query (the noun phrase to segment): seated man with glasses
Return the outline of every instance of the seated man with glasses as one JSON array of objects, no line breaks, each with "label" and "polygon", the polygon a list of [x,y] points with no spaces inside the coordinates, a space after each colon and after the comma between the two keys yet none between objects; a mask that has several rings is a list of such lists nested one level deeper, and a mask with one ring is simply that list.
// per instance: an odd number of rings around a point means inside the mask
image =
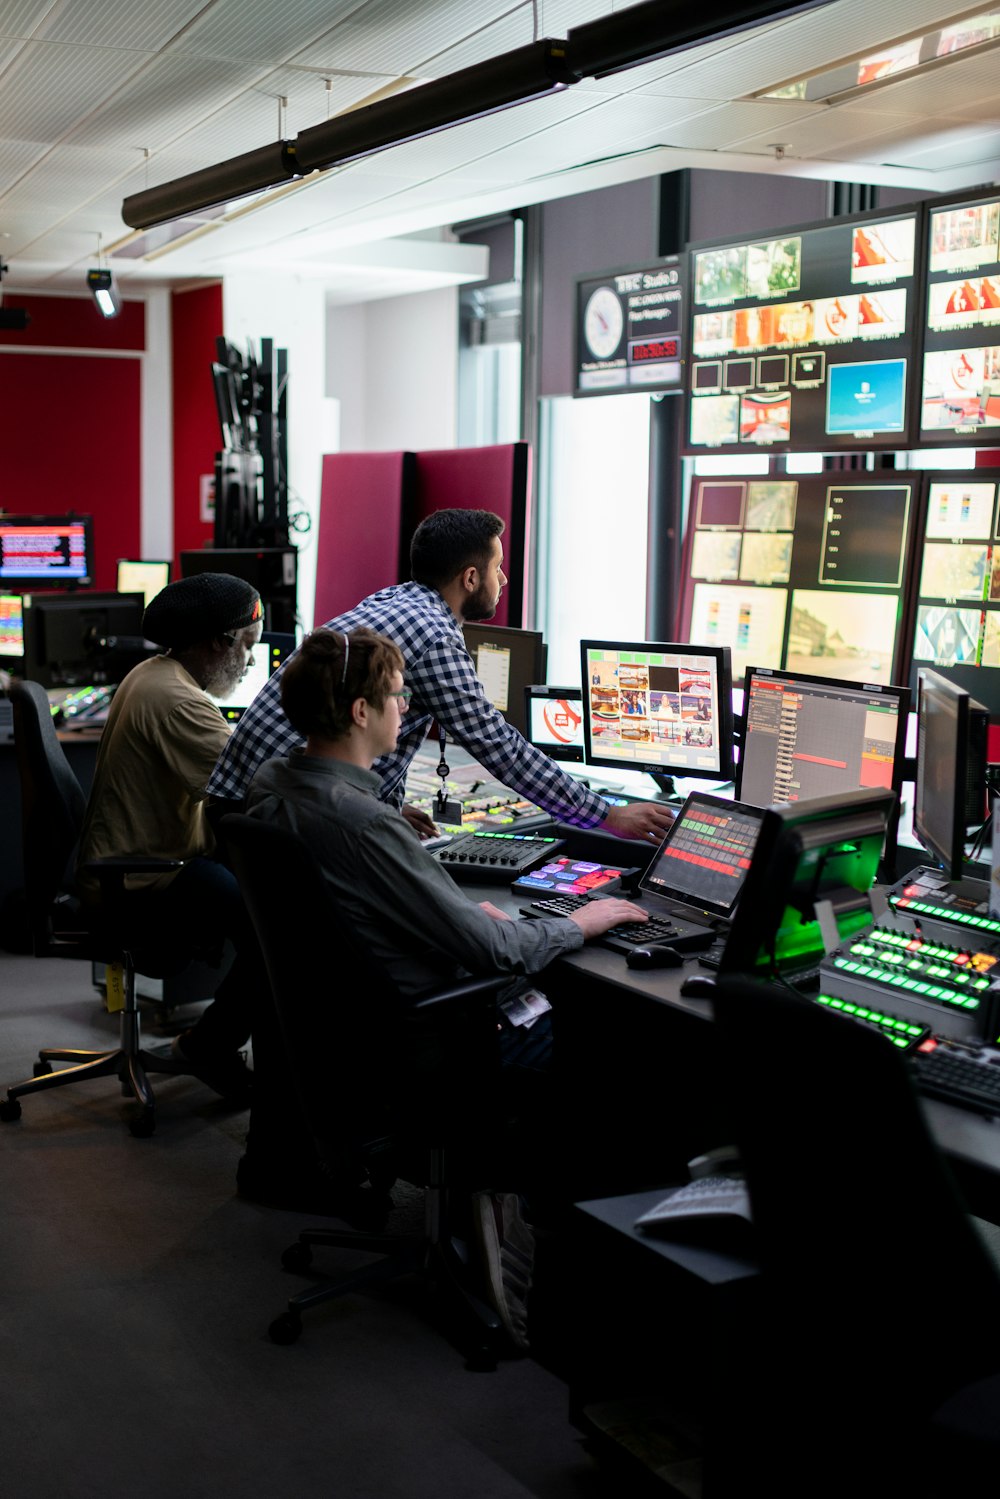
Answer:
[{"label": "seated man with glasses", "polygon": [[[305,741],[304,746],[261,766],[251,785],[247,809],[250,815],[275,821],[299,834],[314,854],[338,904],[363,947],[376,958],[404,997],[418,998],[466,975],[510,974],[514,993],[518,978],[537,973],[551,961],[625,920],[645,921],[645,913],[627,901],[612,898],[586,905],[569,917],[515,922],[489,902],[475,904],[421,844],[399,810],[379,798],[380,778],[371,766],[395,748],[409,695],[402,676],[403,658],[396,644],[362,626],[346,634],[321,628],[309,636],[282,672],[282,706],[289,721]],[[492,1297],[515,1343],[524,1343],[523,1306],[499,1273],[503,1249],[513,1247],[522,1264],[531,1235],[519,1217],[514,1193],[477,1193],[476,1222],[485,1249]],[[499,1020],[501,1058],[506,1066],[537,1071],[547,1064],[551,1036],[545,1014],[528,1029],[510,1023],[501,1000]],[[257,1169],[255,1111],[242,1177]],[[261,1137],[273,1142],[275,1134],[265,1128]]]}]

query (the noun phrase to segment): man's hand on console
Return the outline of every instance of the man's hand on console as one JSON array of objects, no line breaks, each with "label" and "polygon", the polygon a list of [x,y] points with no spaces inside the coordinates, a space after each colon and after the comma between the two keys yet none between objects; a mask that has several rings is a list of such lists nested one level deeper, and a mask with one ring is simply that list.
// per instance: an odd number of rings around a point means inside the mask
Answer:
[{"label": "man's hand on console", "polygon": [[606,817],[599,825],[601,830],[622,838],[652,842],[660,842],[673,822],[676,813],[661,803],[641,801],[636,801],[625,805],[611,807]]},{"label": "man's hand on console", "polygon": [[438,828],[429,815],[419,808],[411,804],[404,804],[401,809],[402,815],[421,840],[427,839],[438,835]]},{"label": "man's hand on console", "polygon": [[618,898],[609,898],[590,901],[569,915],[567,919],[575,923],[582,931],[585,939],[602,935],[614,926],[631,922],[642,923],[648,920],[648,913],[632,902]]}]

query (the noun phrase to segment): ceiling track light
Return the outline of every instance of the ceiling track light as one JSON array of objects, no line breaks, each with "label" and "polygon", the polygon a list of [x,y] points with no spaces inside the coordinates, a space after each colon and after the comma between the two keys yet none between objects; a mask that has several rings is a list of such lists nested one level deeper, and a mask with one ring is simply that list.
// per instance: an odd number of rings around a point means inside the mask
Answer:
[{"label": "ceiling track light", "polygon": [[121,300],[111,269],[95,268],[88,271],[86,279],[88,288],[93,296],[98,309],[105,318],[115,317],[119,314],[121,307]]},{"label": "ceiling track light", "polygon": [[832,0],[719,0],[716,5],[691,8],[689,0],[647,0],[570,31],[566,40],[540,40],[387,99],[343,113],[299,133],[293,142],[283,140],[125,198],[121,217],[133,229],[144,229],[270,188],[316,170],[325,170],[521,103],[553,94],[587,77],[602,77],[708,42],[827,5]]}]

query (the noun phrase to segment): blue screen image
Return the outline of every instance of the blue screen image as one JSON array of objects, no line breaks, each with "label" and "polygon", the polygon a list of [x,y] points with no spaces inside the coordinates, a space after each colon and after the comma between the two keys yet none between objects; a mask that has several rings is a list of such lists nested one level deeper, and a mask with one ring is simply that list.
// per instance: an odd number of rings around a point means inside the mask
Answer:
[{"label": "blue screen image", "polygon": [[906,371],[906,359],[898,359],[828,366],[827,433],[834,434],[864,432],[895,432],[903,430]]}]

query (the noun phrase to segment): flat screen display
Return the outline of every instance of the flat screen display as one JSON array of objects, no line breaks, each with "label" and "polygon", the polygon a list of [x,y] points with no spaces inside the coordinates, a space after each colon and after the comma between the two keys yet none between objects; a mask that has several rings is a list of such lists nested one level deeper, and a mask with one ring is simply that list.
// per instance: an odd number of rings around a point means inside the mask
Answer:
[{"label": "flat screen display", "polygon": [[584,743],[582,713],[582,693],[578,687],[563,687],[532,684],[527,688],[525,697],[528,726],[527,737],[530,743],[554,759],[573,762],[582,762],[584,757]]},{"label": "flat screen display", "polygon": [[[686,336],[683,282],[683,264],[679,256],[669,256],[651,266],[579,278],[576,284],[576,370],[575,395],[596,395],[639,390],[682,392]],[[709,370],[701,378],[716,378]]]},{"label": "flat screen display", "polygon": [[92,524],[90,516],[14,515],[0,515],[0,583],[54,587],[65,585],[82,586],[90,584],[92,571]]},{"label": "flat screen display", "polygon": [[925,309],[922,385],[919,425],[921,440],[941,444],[952,442],[964,445],[1000,442],[1000,194],[991,194],[928,209],[928,230],[926,252],[927,287]]},{"label": "flat screen display", "polygon": [[905,445],[912,428],[912,345],[921,220],[918,209],[845,218],[760,239],[694,247],[690,252],[691,317],[689,398],[686,445],[688,451],[824,451]]},{"label": "flat screen display", "polygon": [[733,773],[731,659],[727,648],[679,644],[634,643],[585,640],[581,642],[585,760],[592,764],[683,776],[726,779]]},{"label": "flat screen display", "polygon": [[833,475],[772,479],[748,477],[694,478],[684,550],[679,635],[730,648],[735,681],[753,665],[886,685],[899,678],[903,641],[900,628],[914,565],[912,541],[916,529],[920,481],[902,473],[881,479],[873,473],[857,479],[835,479]]},{"label": "flat screen display", "polygon": [[511,627],[502,627],[487,623],[465,623],[463,631],[466,646],[489,701],[513,727],[523,734],[527,733],[525,690],[529,685],[544,681],[546,673],[546,653],[542,633]]},{"label": "flat screen display", "polygon": [[20,658],[23,654],[23,608],[20,594],[0,593],[0,658]]},{"label": "flat screen display", "polygon": [[171,568],[170,561],[131,560],[120,559],[117,564],[117,587],[119,592],[142,592],[147,607],[153,598],[170,582]]}]

